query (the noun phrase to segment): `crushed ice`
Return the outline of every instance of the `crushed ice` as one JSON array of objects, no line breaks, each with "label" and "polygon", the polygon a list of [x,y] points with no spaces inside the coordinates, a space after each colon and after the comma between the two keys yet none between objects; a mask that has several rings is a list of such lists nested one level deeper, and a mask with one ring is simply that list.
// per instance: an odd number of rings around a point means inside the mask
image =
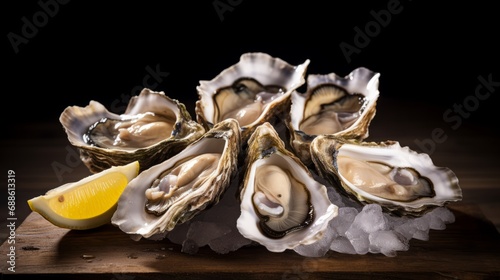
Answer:
[{"label": "crushed ice", "polygon": [[[429,237],[429,230],[444,230],[446,225],[454,222],[455,218],[452,212],[445,207],[439,207],[419,218],[396,217],[383,212],[379,204],[370,204],[362,206],[340,194],[332,187],[323,181],[328,190],[329,199],[339,207],[338,216],[331,220],[327,230],[322,239],[315,243],[308,245],[300,245],[293,250],[297,253],[307,257],[320,257],[331,251],[348,254],[382,254],[389,257],[395,257],[398,251],[408,251],[411,238],[426,241]],[[258,244],[242,236],[236,227],[236,221],[240,214],[240,207],[237,197],[238,186],[234,182],[228,189],[218,204],[204,211],[189,221],[178,226],[166,236],[173,243],[182,245],[182,252],[195,255],[202,246],[208,246],[217,253],[224,254],[237,250],[243,247]]]}]

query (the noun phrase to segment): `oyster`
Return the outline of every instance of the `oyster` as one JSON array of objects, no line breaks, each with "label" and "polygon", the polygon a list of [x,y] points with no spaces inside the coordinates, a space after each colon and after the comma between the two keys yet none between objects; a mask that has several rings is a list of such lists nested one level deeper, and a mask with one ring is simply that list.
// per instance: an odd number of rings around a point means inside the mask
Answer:
[{"label": "oyster", "polygon": [[462,197],[462,192],[455,174],[448,168],[435,166],[427,154],[414,152],[407,147],[401,147],[398,141],[372,142],[361,142],[339,138],[332,135],[319,135],[311,142],[311,153],[312,159],[320,176],[328,180],[332,185],[337,186],[346,194],[363,204],[376,203],[382,206],[385,210],[398,215],[421,216],[433,208],[443,206],[450,202],[460,201]]},{"label": "oyster", "polygon": [[172,156],[180,151],[190,143],[202,136],[205,131],[201,125],[192,120],[190,115],[183,104],[166,96],[164,92],[157,92],[144,88],[139,95],[131,98],[124,114],[119,115],[108,111],[102,104],[96,101],[90,101],[89,105],[85,107],[72,106],[65,108],[60,117],[60,121],[66,132],[70,143],[79,149],[81,159],[91,172],[95,173],[113,166],[123,165],[138,160],[141,167],[141,171]]},{"label": "oyster", "polygon": [[248,140],[249,152],[247,159],[245,175],[240,194],[241,214],[237,221],[237,228],[242,235],[265,246],[269,251],[278,252],[295,248],[300,245],[311,244],[319,240],[327,229],[328,223],[338,214],[338,207],[330,202],[325,186],[314,180],[310,171],[292,153],[285,149],[284,144],[272,126],[267,122],[258,127]]},{"label": "oyster", "polygon": [[135,239],[155,237],[154,238],[164,237],[178,224],[184,223],[204,210],[217,203],[229,185],[237,167],[237,159],[240,147],[240,131],[237,121],[233,119],[227,119],[219,123],[197,140],[188,146],[178,154],[144,171],[131,181],[125,189],[118,202],[117,209],[112,218],[112,223]]},{"label": "oyster", "polygon": [[296,66],[264,53],[246,53],[241,56],[239,62],[224,70],[211,81],[201,81],[197,88],[199,99],[196,103],[195,109],[198,122],[204,124],[206,129],[227,118],[233,118],[237,119],[242,130],[242,137],[245,142],[255,128],[265,122],[270,122],[289,106],[290,93],[305,82],[304,75],[310,60]]},{"label": "oyster", "polygon": [[377,101],[379,94],[378,88],[379,74],[366,68],[360,67],[351,72],[347,77],[340,77],[333,73],[325,75],[307,75],[307,89],[304,94],[294,91],[291,95],[291,106],[287,121],[287,125],[290,133],[290,145],[297,156],[308,166],[312,164],[309,151],[310,142],[316,135],[325,134],[331,134],[343,137],[361,140],[368,137],[368,127],[375,114]]}]

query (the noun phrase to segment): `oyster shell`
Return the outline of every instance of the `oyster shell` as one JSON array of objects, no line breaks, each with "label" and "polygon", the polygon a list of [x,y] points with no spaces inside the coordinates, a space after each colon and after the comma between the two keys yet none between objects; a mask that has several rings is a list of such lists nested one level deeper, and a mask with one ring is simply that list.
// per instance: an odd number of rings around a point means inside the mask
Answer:
[{"label": "oyster shell", "polygon": [[448,168],[435,166],[429,156],[424,153],[418,153],[400,145],[398,141],[372,142],[361,142],[339,138],[332,135],[319,135],[311,142],[311,151],[312,159],[320,176],[326,179],[332,184],[351,197],[363,204],[376,203],[382,206],[385,210],[398,215],[421,216],[433,208],[443,206],[450,202],[460,201],[462,197],[462,192],[455,174]]},{"label": "oyster shell", "polygon": [[265,246],[269,251],[278,252],[313,243],[319,240],[327,229],[328,223],[338,214],[338,207],[330,202],[325,186],[314,180],[310,171],[292,153],[285,149],[284,144],[272,126],[267,122],[257,127],[248,142],[249,149],[244,180],[240,194],[241,214],[237,221],[237,228],[242,235]]},{"label": "oyster shell", "polygon": [[199,99],[196,103],[195,109],[198,122],[203,124],[206,129],[227,118],[233,118],[237,119],[242,130],[243,141],[247,140],[249,136],[257,126],[265,122],[270,122],[289,106],[290,93],[305,82],[304,76],[309,60],[297,66],[291,65],[279,58],[275,58],[265,53],[244,53],[240,58],[239,62],[227,68],[210,81],[201,81],[197,88]]},{"label": "oyster shell", "polygon": [[153,166],[139,174],[125,189],[118,202],[117,209],[114,214],[111,222],[127,234],[131,234],[133,239],[148,238],[164,238],[176,225],[186,222],[204,210],[217,203],[229,185],[236,173],[238,155],[240,148],[240,131],[237,121],[233,119],[228,119],[219,123],[197,140],[188,146],[178,154],[157,165]]},{"label": "oyster shell", "polygon": [[100,103],[96,101],[90,101],[89,105],[85,107],[71,106],[66,108],[60,116],[60,121],[68,137],[69,142],[79,149],[81,159],[93,174],[113,166],[123,165],[138,160],[141,167],[141,171],[172,156],[180,151],[190,143],[202,136],[205,131],[201,125],[192,120],[190,115],[183,104],[166,96],[164,92],[158,92],[145,88],[139,95],[131,98],[125,112],[120,115],[110,112]]},{"label": "oyster shell", "polygon": [[360,66],[345,77],[340,77],[334,73],[323,75],[307,75],[307,89],[304,94],[294,91],[291,95],[291,106],[287,121],[287,125],[290,133],[290,145],[297,156],[309,167],[312,163],[309,150],[310,142],[316,135],[325,134],[331,134],[343,137],[361,140],[367,138],[369,125],[376,113],[376,104],[379,94],[378,87],[380,74]]}]

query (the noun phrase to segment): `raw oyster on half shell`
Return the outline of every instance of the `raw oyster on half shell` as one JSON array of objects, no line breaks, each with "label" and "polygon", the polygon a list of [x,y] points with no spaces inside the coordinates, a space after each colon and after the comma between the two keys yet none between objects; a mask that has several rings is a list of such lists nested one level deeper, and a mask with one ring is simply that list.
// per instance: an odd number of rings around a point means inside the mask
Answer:
[{"label": "raw oyster on half shell", "polygon": [[240,148],[240,129],[236,120],[228,119],[217,124],[200,138],[188,146],[178,154],[142,172],[130,182],[119,199],[117,209],[112,218],[112,223],[117,226],[124,232],[131,235],[133,239],[148,238],[163,238],[179,224],[186,222],[204,210],[216,204],[227,189],[236,173],[238,155]]},{"label": "raw oyster on half shell", "polygon": [[158,92],[145,88],[140,94],[131,98],[125,112],[119,115],[108,111],[101,103],[92,100],[87,107],[72,106],[65,108],[60,117],[60,121],[63,126],[71,144],[79,149],[81,159],[91,172],[95,173],[113,166],[123,165],[138,160],[142,170],[160,162],[179,152],[192,142],[202,136],[205,130],[201,125],[192,120],[190,115],[183,104],[166,96],[164,92]]},{"label": "raw oyster on half shell", "polygon": [[244,237],[264,245],[271,252],[281,252],[287,249],[293,249],[300,245],[312,244],[320,239],[326,230],[330,220],[337,216],[338,207],[331,203],[327,195],[326,187],[315,180],[307,168],[292,153],[285,149],[284,144],[273,127],[267,122],[256,128],[248,141],[249,153],[247,158],[245,175],[240,194],[241,214],[237,221],[237,228]]},{"label": "raw oyster on half shell", "polygon": [[296,66],[264,53],[245,53],[240,57],[240,61],[226,69],[210,81],[201,81],[197,89],[199,97],[195,109],[198,122],[204,125],[206,129],[227,118],[237,119],[242,130],[242,137],[245,142],[255,128],[265,122],[270,122],[288,107],[291,92],[305,83],[304,75],[310,60]]},{"label": "raw oyster on half shell", "polygon": [[290,144],[296,155],[308,166],[312,164],[310,157],[309,148],[311,140],[318,135],[325,134],[331,134],[346,138],[362,140],[368,137],[369,124],[375,115],[376,109],[376,102],[379,96],[378,84],[380,74],[365,68],[361,67],[356,69],[344,78],[332,73],[325,75],[307,75],[307,88],[306,93],[292,92],[290,112],[288,116],[287,124],[290,134]]},{"label": "raw oyster on half shell", "polygon": [[421,216],[433,208],[443,206],[450,202],[460,201],[462,197],[462,192],[455,174],[448,168],[435,166],[429,156],[424,153],[418,153],[400,145],[398,141],[372,142],[361,142],[339,138],[332,135],[319,135],[311,142],[311,151],[312,159],[319,175],[326,179],[344,193],[363,204],[374,203],[380,204],[384,209],[398,215]]}]

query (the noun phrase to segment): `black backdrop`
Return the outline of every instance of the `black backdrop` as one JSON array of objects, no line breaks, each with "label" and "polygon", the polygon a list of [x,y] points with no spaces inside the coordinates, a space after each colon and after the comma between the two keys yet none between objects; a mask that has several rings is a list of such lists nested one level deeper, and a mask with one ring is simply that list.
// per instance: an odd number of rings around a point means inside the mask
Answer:
[{"label": "black backdrop", "polygon": [[[425,104],[438,108],[441,113],[468,100],[475,111],[464,120],[480,125],[497,117],[500,89],[474,103],[475,89],[479,85],[478,76],[500,83],[497,11],[493,5],[475,1],[471,3],[453,2],[441,3],[403,0],[367,1],[275,1],[225,0],[193,1],[118,1],[113,5],[95,1],[41,0],[14,4],[10,1],[2,8],[4,57],[2,117],[5,129],[10,132],[17,123],[39,121],[58,122],[58,117],[66,106],[74,105],[85,106],[91,100],[96,100],[118,111],[130,96],[137,93],[147,75],[157,72],[155,90],[164,90],[168,96],[181,100],[192,113],[197,99],[196,87],[199,81],[211,79],[224,69],[237,62],[241,54],[254,51],[265,52],[295,65],[311,59],[307,73],[323,74],[334,72],[344,76],[357,67],[363,66],[381,73],[380,84],[381,98],[414,102],[418,106]],[[422,118],[443,118],[439,115],[427,116],[423,109]]]}]

